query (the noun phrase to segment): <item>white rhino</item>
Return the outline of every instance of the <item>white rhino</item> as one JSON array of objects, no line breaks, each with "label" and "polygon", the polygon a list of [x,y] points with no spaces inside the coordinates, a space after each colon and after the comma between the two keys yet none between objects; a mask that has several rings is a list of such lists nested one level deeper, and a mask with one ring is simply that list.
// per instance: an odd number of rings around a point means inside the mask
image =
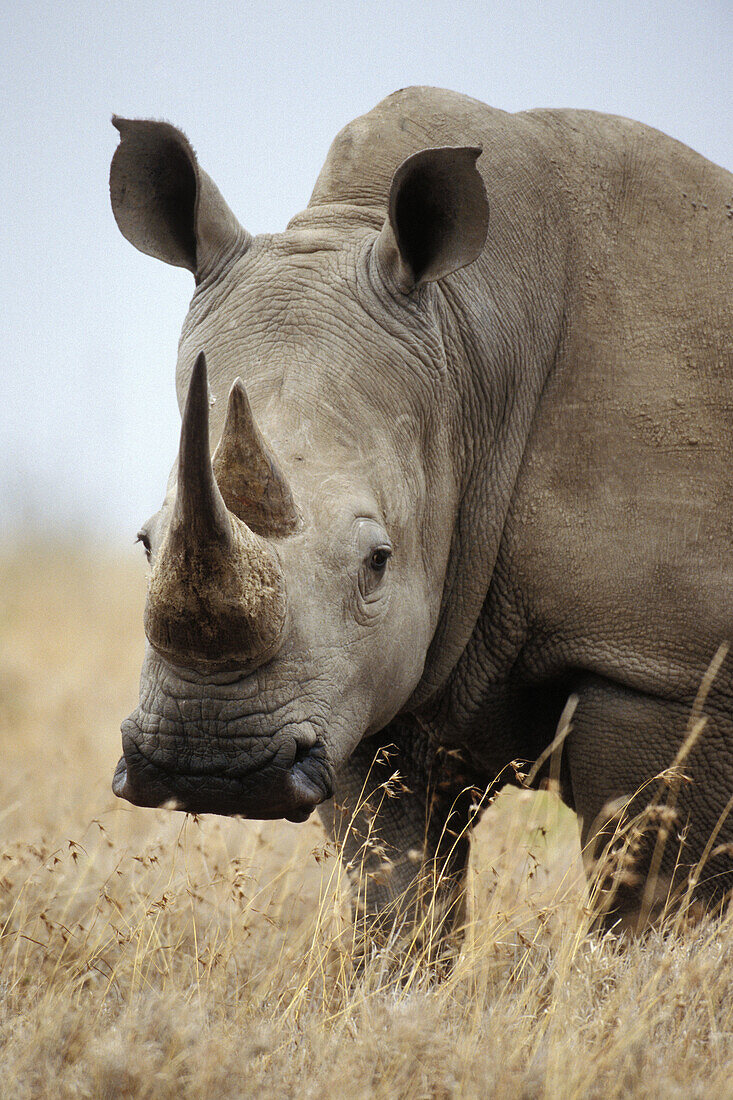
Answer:
[{"label": "white rhino", "polygon": [[[701,679],[720,644],[733,636],[733,176],[677,142],[639,123],[586,111],[544,110],[508,114],[449,91],[416,87],[396,92],[336,136],[307,208],[280,234],[252,237],[238,223],[181,132],[165,122],[114,120],[122,138],[111,168],[112,207],[122,233],[141,251],[194,272],[196,287],[180,340],[177,380],[183,423],[178,463],[162,508],[139,534],[153,565],[144,622],[148,641],[139,706],[125,724],[114,792],[136,804],[263,818],[305,819],[317,806],[334,832],[368,792],[398,768],[406,789],[383,802],[372,827],[378,849],[365,866],[391,855],[391,869],[368,897],[375,918],[400,894],[409,899],[421,865],[439,869],[439,902],[446,914],[459,896],[467,855],[472,792],[513,780],[512,761],[543,759],[569,696],[578,699],[558,770],[562,797],[579,815],[584,843],[592,839],[608,802],[631,796],[676,760]],[[686,844],[639,849],[639,871],[652,863],[668,886],[682,881],[720,825],[698,889],[702,899],[719,899],[733,884],[733,817],[724,817],[733,789],[733,667],[725,660],[706,698],[706,728],[688,754],[676,814]],[[639,907],[642,878],[617,894],[616,912]],[[379,746],[393,746],[389,761],[372,765]]]}]

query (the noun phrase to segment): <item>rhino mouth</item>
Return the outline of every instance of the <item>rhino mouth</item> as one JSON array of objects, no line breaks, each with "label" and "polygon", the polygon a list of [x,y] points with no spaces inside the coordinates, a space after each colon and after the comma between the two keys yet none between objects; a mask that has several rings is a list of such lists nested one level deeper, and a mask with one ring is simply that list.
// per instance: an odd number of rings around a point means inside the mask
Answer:
[{"label": "rhino mouth", "polygon": [[305,821],[317,806],[331,797],[333,792],[332,772],[324,745],[317,740],[311,744],[290,737],[288,747],[278,750],[266,764],[250,768],[239,768],[231,759],[226,763],[217,760],[215,755],[197,767],[178,768],[169,766],[144,749],[136,740],[137,727],[132,718],[122,724],[124,754],[117,764],[112,783],[113,794],[137,806],[170,808],[198,814],[208,813],[263,820],[284,818],[296,822]]}]

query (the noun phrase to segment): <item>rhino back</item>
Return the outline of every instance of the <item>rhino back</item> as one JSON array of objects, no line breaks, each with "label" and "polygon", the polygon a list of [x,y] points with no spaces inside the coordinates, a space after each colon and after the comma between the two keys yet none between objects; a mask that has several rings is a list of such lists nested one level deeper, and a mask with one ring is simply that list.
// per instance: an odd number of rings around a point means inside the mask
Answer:
[{"label": "rhino back", "polygon": [[535,634],[524,655],[528,665],[541,673],[573,663],[644,690],[690,698],[717,644],[733,632],[733,176],[681,144],[639,123],[580,112],[538,112],[537,117],[558,143],[567,212],[569,262],[562,342],[538,407],[515,490],[502,553],[525,603],[531,606]]}]

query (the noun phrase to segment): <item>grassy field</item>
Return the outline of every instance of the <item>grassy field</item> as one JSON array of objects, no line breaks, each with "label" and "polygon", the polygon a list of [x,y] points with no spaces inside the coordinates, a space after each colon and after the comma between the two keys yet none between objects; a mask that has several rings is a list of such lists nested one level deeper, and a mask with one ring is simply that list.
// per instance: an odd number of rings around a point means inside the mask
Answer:
[{"label": "grassy field", "polygon": [[416,962],[396,982],[378,953],[357,976],[352,966],[350,910],[337,862],[316,820],[301,825],[229,821],[133,808],[113,798],[109,785],[119,753],[119,722],[134,705],[142,643],[143,562],[113,560],[84,548],[43,550],[31,545],[3,556],[0,568],[0,1093],[4,1098],[67,1097],[251,1097],[563,1097],[733,1097],[733,919],[660,930],[635,943],[587,933],[587,909],[574,819],[551,794],[505,793],[490,807],[477,831],[469,883],[468,925],[463,951],[450,975],[440,983]]}]

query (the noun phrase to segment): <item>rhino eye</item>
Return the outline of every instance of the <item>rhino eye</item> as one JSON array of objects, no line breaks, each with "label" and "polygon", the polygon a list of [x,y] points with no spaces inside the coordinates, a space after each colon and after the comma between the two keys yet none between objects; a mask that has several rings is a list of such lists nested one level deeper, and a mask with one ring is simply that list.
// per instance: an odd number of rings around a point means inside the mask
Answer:
[{"label": "rhino eye", "polygon": [[391,555],[391,548],[385,546],[374,549],[371,554],[369,561],[370,568],[376,573],[382,573]]},{"label": "rhino eye", "polygon": [[368,600],[380,586],[386,570],[387,563],[392,553],[391,547],[387,545],[381,545],[371,549],[363,561],[359,577],[359,586],[362,598]]},{"label": "rhino eye", "polygon": [[148,535],[146,530],[143,529],[137,533],[136,542],[140,542],[143,546],[148,562],[151,562],[151,546]]}]

